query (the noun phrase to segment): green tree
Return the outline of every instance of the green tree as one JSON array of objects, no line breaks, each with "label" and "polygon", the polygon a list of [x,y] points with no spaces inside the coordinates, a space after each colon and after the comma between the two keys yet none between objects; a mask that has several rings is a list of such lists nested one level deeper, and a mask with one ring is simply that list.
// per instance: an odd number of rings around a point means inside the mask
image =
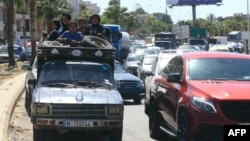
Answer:
[{"label": "green tree", "polygon": [[[84,9],[86,10],[82,10],[78,15],[79,17],[83,17],[87,19],[88,21],[90,17],[90,16],[94,14],[94,12],[93,11],[89,9]],[[103,22],[103,19],[102,20]]]},{"label": "green tree", "polygon": [[123,27],[125,27],[127,32],[130,33],[134,32],[139,26],[140,28],[140,26],[139,22],[138,22],[134,12],[132,12],[128,13],[128,14],[125,18],[123,22]]},{"label": "green tree", "polygon": [[67,3],[60,1],[62,0],[41,0],[37,2],[36,9],[37,13],[36,18],[44,22],[43,24],[45,29],[46,27],[49,31],[51,30],[50,27],[51,24],[50,24],[53,19],[58,17],[62,14],[64,13],[68,13],[72,12],[70,10],[71,6],[70,4],[66,2]]},{"label": "green tree", "polygon": [[216,17],[215,16],[214,14],[210,14],[207,16],[207,20],[210,21],[215,22]]},{"label": "green tree", "polygon": [[21,0],[0,0],[1,3],[2,1],[5,6],[5,10],[4,8],[6,15],[6,22],[4,27],[4,31],[5,37],[7,40],[8,52],[9,58],[9,62],[8,66],[10,70],[16,66],[16,63],[14,59],[14,50],[13,46],[15,38],[15,32],[13,27],[15,23],[15,6],[17,9],[21,9],[23,6],[23,1]]},{"label": "green tree", "polygon": [[125,17],[126,15],[127,17],[127,12],[126,14],[127,8],[125,7],[121,7],[120,4],[120,0],[110,0],[109,5],[109,6],[104,13],[104,15],[108,18],[113,19],[113,23],[116,24],[120,24],[120,20],[124,19]]},{"label": "green tree", "polygon": [[135,13],[140,14],[147,14],[143,8],[141,7],[140,7],[136,9]]}]

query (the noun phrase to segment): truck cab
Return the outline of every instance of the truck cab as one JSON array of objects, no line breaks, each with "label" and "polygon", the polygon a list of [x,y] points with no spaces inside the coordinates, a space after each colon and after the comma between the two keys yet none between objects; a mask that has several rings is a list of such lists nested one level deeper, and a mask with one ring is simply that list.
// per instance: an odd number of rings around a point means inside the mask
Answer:
[{"label": "truck cab", "polygon": [[160,47],[165,50],[166,49],[176,49],[176,35],[171,33],[157,33],[156,32],[155,37],[154,45]]},{"label": "truck cab", "polygon": [[199,49],[200,50],[206,50],[206,48],[207,44],[208,44],[206,40],[202,39],[192,38],[194,39],[189,39],[188,42],[189,45],[193,46],[197,46]]}]

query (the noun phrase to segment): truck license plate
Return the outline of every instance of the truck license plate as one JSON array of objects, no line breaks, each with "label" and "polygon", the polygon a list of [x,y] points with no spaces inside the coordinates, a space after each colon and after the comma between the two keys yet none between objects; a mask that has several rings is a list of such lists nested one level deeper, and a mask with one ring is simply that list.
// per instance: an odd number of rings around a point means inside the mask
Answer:
[{"label": "truck license plate", "polygon": [[66,127],[93,127],[93,122],[91,121],[83,121],[79,120],[81,121],[63,121],[63,126]]}]

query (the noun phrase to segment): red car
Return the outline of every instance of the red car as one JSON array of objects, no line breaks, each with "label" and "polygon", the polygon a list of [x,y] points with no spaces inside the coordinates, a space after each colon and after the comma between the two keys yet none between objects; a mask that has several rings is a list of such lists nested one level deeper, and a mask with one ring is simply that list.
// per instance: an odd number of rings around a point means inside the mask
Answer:
[{"label": "red car", "polygon": [[172,58],[164,68],[162,74],[155,80],[156,86],[156,92],[150,100],[149,121],[149,129],[151,137],[157,139],[164,135],[176,137],[178,141],[223,141],[223,125],[229,125],[250,124],[250,55],[236,53],[220,52],[193,52],[188,53],[180,54]]}]

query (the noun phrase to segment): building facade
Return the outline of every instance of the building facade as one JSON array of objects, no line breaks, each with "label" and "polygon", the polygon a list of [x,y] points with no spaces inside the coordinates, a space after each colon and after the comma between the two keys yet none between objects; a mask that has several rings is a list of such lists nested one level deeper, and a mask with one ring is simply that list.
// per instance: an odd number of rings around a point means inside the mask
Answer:
[{"label": "building facade", "polygon": [[71,3],[72,12],[71,14],[73,18],[77,18],[78,17],[78,13],[81,13],[79,12],[86,10],[84,9],[88,9],[92,10],[94,14],[99,14],[100,12],[100,7],[97,6],[97,3],[91,3],[91,1],[75,0],[66,0],[70,5]]}]

